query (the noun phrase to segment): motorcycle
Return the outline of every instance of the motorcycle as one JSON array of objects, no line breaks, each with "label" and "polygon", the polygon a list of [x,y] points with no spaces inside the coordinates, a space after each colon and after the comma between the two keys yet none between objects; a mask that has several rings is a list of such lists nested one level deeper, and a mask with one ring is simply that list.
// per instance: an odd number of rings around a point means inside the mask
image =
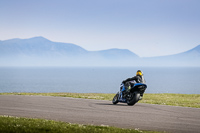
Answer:
[{"label": "motorcycle", "polygon": [[142,96],[147,87],[147,85],[142,83],[135,83],[134,86],[129,89],[128,88],[125,92],[125,86],[122,82],[120,86],[120,91],[115,95],[112,101],[113,104],[117,104],[118,102],[127,103],[127,104],[132,106],[132,105],[136,104],[140,99],[141,101],[141,96]]}]

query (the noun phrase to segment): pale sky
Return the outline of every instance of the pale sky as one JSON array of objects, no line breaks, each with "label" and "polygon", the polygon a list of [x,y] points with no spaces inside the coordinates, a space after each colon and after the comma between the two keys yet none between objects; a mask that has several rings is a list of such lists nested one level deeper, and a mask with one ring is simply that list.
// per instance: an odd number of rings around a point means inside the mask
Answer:
[{"label": "pale sky", "polygon": [[15,38],[21,38],[23,39],[38,36],[42,36],[52,41],[69,43],[73,43],[82,47],[90,51],[103,50],[113,48],[128,49],[141,57],[146,57],[168,55],[186,51],[200,44],[200,0],[0,0],[0,40],[5,40]]}]

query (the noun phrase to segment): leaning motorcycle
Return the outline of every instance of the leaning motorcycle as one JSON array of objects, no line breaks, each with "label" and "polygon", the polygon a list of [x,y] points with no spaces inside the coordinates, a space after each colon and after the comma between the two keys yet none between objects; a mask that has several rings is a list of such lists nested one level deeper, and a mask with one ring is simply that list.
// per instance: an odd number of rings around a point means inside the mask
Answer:
[{"label": "leaning motorcycle", "polygon": [[122,82],[120,86],[120,91],[115,95],[112,101],[113,104],[117,104],[118,102],[127,103],[127,104],[132,106],[133,105],[137,103],[140,99],[140,98],[143,94],[147,87],[147,85],[142,83],[135,83],[134,86],[129,89],[125,91],[125,92],[124,94],[122,90],[126,89],[125,88],[125,86]]}]

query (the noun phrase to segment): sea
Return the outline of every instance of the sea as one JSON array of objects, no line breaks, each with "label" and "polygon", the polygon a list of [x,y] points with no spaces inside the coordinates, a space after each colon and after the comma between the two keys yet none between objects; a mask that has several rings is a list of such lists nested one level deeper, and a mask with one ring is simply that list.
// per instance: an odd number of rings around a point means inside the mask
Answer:
[{"label": "sea", "polygon": [[145,93],[167,93],[190,94],[200,94],[200,67],[0,67],[0,93],[11,92],[16,92],[20,93],[22,92],[45,93],[61,92],[84,93],[116,93],[119,91],[119,87],[122,81],[128,78],[135,76],[137,70],[141,70],[143,71],[147,86]]}]

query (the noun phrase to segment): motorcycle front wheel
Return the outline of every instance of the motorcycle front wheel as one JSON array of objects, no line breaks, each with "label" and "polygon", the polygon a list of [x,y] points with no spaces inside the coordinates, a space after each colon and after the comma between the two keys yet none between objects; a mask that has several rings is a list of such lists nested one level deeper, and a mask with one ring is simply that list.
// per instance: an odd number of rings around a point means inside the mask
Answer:
[{"label": "motorcycle front wheel", "polygon": [[119,101],[118,102],[119,93],[117,93],[114,97],[112,101],[113,104],[117,104]]}]

